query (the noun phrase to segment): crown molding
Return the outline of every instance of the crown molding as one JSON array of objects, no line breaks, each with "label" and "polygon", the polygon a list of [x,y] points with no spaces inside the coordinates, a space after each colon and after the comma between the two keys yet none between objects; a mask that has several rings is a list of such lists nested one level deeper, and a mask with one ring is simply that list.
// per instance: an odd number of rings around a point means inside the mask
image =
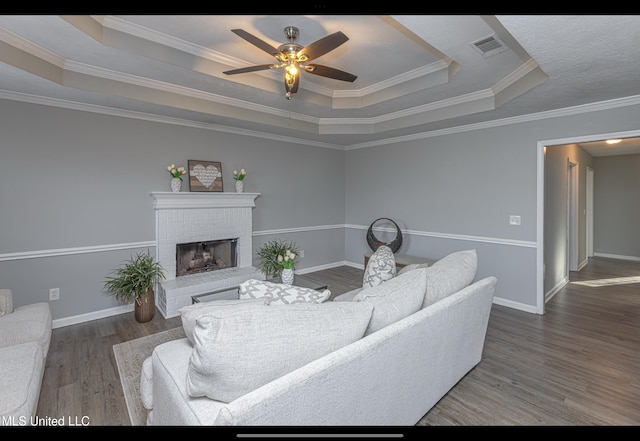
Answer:
[{"label": "crown molding", "polygon": [[120,109],[59,99],[14,92],[0,89],[0,99],[22,102],[72,110],[88,112],[160,123],[176,125],[215,131],[276,141],[316,147],[343,150],[343,146],[288,136],[272,134],[270,133],[215,124],[162,116],[141,112]]},{"label": "crown molding", "polygon": [[[640,105],[640,95],[638,95],[538,113],[500,119],[479,123],[458,126],[446,129],[423,132],[415,134],[378,140],[365,143],[358,143],[345,146],[320,142],[294,137],[276,135],[264,132],[236,128],[228,126],[196,122],[177,118],[164,117],[156,115],[70,101],[15,92],[0,90],[0,98],[9,100],[109,115],[184,126],[273,140],[323,148],[327,148],[347,151],[352,150],[411,141],[452,134],[546,119],[580,114],[636,105]],[[357,121],[348,121],[344,124],[352,124]],[[335,125],[341,121],[333,121]]]},{"label": "crown molding", "polygon": [[64,66],[65,59],[19,36],[4,28],[0,27],[0,41],[33,57],[60,68]]},{"label": "crown molding", "polygon": [[446,129],[437,130],[364,143],[354,144],[349,146],[345,146],[344,150],[352,150],[424,139],[433,137],[497,127],[560,117],[569,116],[592,112],[612,109],[635,105],[640,105],[640,95],[587,104],[560,109],[512,117],[493,120],[485,122],[458,126]]}]

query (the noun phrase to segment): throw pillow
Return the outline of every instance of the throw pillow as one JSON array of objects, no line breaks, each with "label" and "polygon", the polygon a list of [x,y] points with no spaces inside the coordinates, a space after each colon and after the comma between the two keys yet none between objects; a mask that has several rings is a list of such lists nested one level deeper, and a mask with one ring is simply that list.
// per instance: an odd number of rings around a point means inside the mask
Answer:
[{"label": "throw pillow", "polygon": [[12,291],[9,289],[0,289],[0,316],[7,314],[13,313],[13,302]]},{"label": "throw pillow", "polygon": [[355,302],[371,303],[374,307],[373,313],[365,335],[367,335],[416,312],[421,308],[425,294],[426,282],[426,269],[422,268],[396,277],[378,286],[363,289],[354,298]]},{"label": "throw pillow", "polygon": [[242,310],[221,309],[199,317],[194,330],[195,343],[187,371],[187,391],[191,397],[204,397],[224,402],[230,402],[308,363],[356,341],[363,336],[369,322],[373,308],[371,304],[351,302],[327,302],[322,304],[302,303],[281,307],[267,307]]},{"label": "throw pillow", "polygon": [[193,332],[197,318],[204,314],[221,309],[234,309],[243,308],[243,309],[255,307],[265,307],[265,303],[264,299],[252,299],[248,300],[244,299],[228,299],[226,300],[216,300],[208,302],[197,303],[180,308],[179,311],[181,315],[182,325],[186,336],[193,345],[194,343]]},{"label": "throw pillow", "polygon": [[282,304],[309,303],[321,303],[327,300],[331,294],[330,290],[326,289],[322,291],[291,285],[287,285],[254,279],[250,279],[239,285],[239,299],[249,299],[266,298],[266,303],[271,305]]},{"label": "throw pillow", "polygon": [[476,249],[471,249],[452,253],[441,259],[426,269],[426,292],[422,308],[428,306],[456,292],[469,285],[474,280],[477,270],[477,258]]},{"label": "throw pillow", "polygon": [[388,246],[382,245],[375,251],[368,261],[363,278],[363,288],[378,286],[384,282],[393,278],[396,274],[395,256]]}]

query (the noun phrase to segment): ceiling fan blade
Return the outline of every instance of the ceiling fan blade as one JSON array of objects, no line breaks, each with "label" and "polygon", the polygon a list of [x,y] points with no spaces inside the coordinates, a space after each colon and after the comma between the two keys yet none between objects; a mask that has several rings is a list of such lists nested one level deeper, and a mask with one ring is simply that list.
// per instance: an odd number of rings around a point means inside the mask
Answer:
[{"label": "ceiling fan blade", "polygon": [[305,70],[309,73],[325,77],[338,80],[352,82],[356,80],[357,76],[337,69],[321,65],[311,64],[305,65]]},{"label": "ceiling fan blade", "polygon": [[236,69],[222,72],[227,75],[233,75],[238,74],[258,71],[272,69],[281,66],[277,64],[266,64],[264,65],[259,65]]},{"label": "ceiling fan blade", "polygon": [[268,53],[275,57],[281,53],[280,51],[261,39],[241,29],[232,29],[231,31],[255,46]]},{"label": "ceiling fan blade", "polygon": [[338,47],[350,39],[345,34],[338,30],[338,32],[331,34],[308,45],[298,52],[298,57],[304,55],[308,56],[303,61],[309,61],[319,57]]}]

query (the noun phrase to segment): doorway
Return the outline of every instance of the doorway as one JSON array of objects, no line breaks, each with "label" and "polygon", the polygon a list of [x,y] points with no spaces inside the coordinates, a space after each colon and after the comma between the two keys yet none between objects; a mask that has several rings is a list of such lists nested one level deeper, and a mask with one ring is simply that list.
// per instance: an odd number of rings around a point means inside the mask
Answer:
[{"label": "doorway", "polygon": [[594,256],[593,249],[593,223],[594,213],[593,209],[594,193],[594,168],[587,166],[586,197],[586,249],[587,261]]},{"label": "doorway", "polygon": [[[562,244],[566,244],[567,255],[572,248],[575,253],[575,257],[571,258],[557,254],[560,262],[556,259],[549,262],[545,260],[545,230],[564,231],[566,221],[566,230],[568,234],[572,224],[571,220],[562,220],[562,224],[545,225],[545,150],[549,147],[599,141],[611,138],[635,138],[640,137],[640,130],[626,132],[605,133],[586,136],[538,141],[537,146],[537,173],[536,260],[536,313],[544,314],[546,301],[550,299],[562,287],[562,283],[555,276],[563,274],[562,267],[579,269],[579,260],[578,245],[586,245],[584,264],[588,263],[590,257],[594,257],[594,220],[595,216],[594,197],[595,176],[594,170],[589,167],[582,168],[582,172],[586,177],[587,184],[583,189],[584,208],[586,213],[578,212],[578,208],[571,210],[571,202],[562,205],[562,211],[567,206],[567,214],[572,212],[577,219],[586,214],[585,224],[586,228],[579,233],[567,235],[567,241],[563,240]],[[566,182],[562,180],[557,182],[559,186],[556,190],[568,196],[572,194],[570,188],[571,182],[577,182],[568,177]],[[577,176],[578,169],[567,164],[567,172],[575,171]],[[571,245],[569,241],[570,236],[574,238],[576,245]]]},{"label": "doorway", "polygon": [[569,277],[569,271],[578,271],[578,198],[579,184],[578,180],[579,174],[578,164],[568,159],[567,188],[567,261],[565,277],[567,281]]}]

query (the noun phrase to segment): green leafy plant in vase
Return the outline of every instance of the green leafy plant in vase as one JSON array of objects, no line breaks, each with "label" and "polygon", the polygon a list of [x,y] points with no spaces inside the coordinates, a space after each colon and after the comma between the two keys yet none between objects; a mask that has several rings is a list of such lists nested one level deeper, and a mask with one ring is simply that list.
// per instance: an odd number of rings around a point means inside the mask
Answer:
[{"label": "green leafy plant in vase", "polygon": [[164,270],[162,266],[148,253],[139,253],[134,257],[132,257],[119,268],[113,271],[113,276],[106,277],[104,287],[121,302],[128,303],[134,302],[135,314],[136,321],[143,323],[151,320],[155,313],[155,306],[154,285],[157,280],[165,278]]},{"label": "green leafy plant in vase", "polygon": [[[297,245],[292,241],[289,242],[278,239],[265,242],[259,249],[257,253],[259,258],[258,269],[265,274],[268,278],[281,276],[284,267],[281,263],[288,251],[296,256],[299,256],[299,250]],[[294,264],[294,259],[291,259],[291,268]],[[278,256],[280,256],[281,261],[278,260]],[[290,265],[288,261],[286,265]]]}]

